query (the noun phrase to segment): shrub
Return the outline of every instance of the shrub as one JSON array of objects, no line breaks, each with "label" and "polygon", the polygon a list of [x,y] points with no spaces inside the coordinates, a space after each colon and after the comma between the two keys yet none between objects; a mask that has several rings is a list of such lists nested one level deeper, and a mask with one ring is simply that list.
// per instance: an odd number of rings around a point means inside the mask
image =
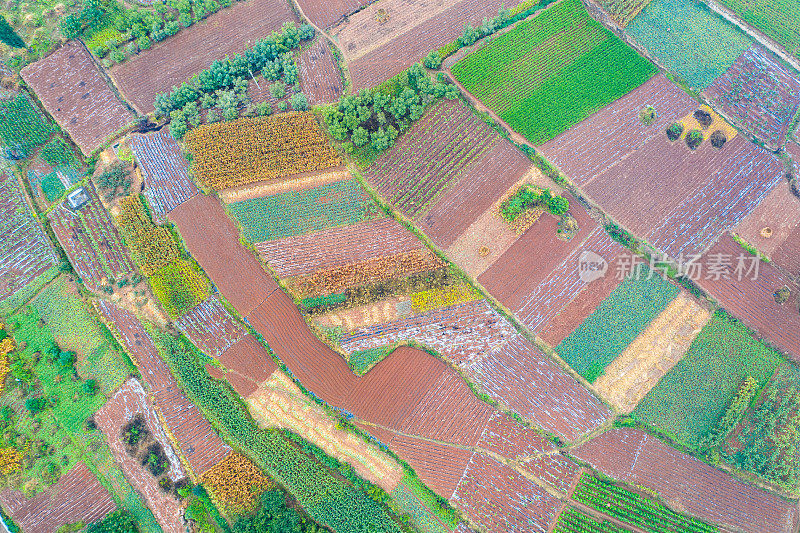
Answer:
[{"label": "shrub", "polygon": [[299,28],[298,32],[300,40],[311,40],[315,35],[315,29],[312,25],[308,24],[302,24]]},{"label": "shrub", "polygon": [[776,303],[783,305],[788,300],[791,294],[789,287],[785,286],[777,290],[773,295]]},{"label": "shrub", "polygon": [[547,204],[549,212],[556,216],[561,216],[567,213],[569,207],[569,203],[567,199],[559,196],[550,198]]},{"label": "shrub", "polygon": [[657,119],[657,115],[655,110],[652,106],[648,106],[640,111],[640,119],[643,124],[647,125],[651,125]]},{"label": "shrub", "polygon": [[126,510],[117,510],[99,521],[91,524],[87,528],[86,533],[140,533],[132,515]]},{"label": "shrub", "polygon": [[286,94],[286,84],[279,80],[272,83],[269,87],[269,91],[272,97],[276,99],[282,99]]},{"label": "shrub", "polygon": [[703,142],[704,138],[702,132],[695,129],[690,131],[686,138],[686,144],[691,150],[695,150]]},{"label": "shrub", "polygon": [[713,118],[710,113],[702,109],[697,109],[693,114],[694,118],[698,121],[703,129],[707,129],[711,124],[713,122]]},{"label": "shrub", "polygon": [[716,130],[711,134],[710,139],[711,144],[714,148],[719,149],[724,145],[727,140],[726,136],[721,130]]},{"label": "shrub", "polygon": [[298,111],[304,111],[308,109],[308,101],[305,95],[301,92],[293,95],[289,98],[289,102],[293,110]]},{"label": "shrub", "polygon": [[288,105],[286,101],[282,101],[278,103],[277,106],[279,112],[286,112],[288,109]]},{"label": "shrub", "polygon": [[46,407],[47,403],[45,399],[40,397],[26,399],[24,404],[26,409],[33,415],[34,415],[40,412]]},{"label": "shrub", "polygon": [[423,63],[426,68],[433,69],[439,69],[442,63],[442,59],[440,55],[437,51],[431,51],[425,58]]},{"label": "shrub", "polygon": [[677,122],[670,125],[666,131],[667,136],[671,141],[675,141],[680,137],[684,130],[683,124]]}]

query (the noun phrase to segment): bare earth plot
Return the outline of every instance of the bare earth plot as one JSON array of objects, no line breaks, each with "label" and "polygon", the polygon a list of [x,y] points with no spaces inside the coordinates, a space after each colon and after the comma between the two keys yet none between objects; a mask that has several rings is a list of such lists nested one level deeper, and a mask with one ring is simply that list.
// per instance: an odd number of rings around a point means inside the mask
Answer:
[{"label": "bare earth plot", "polygon": [[306,17],[314,24],[323,29],[327,28],[347,16],[355,12],[374,1],[375,0],[329,0],[324,2],[316,0],[298,0],[298,4]]},{"label": "bare earth plot", "polygon": [[122,428],[138,414],[143,416],[146,422],[147,429],[161,445],[169,462],[167,473],[172,483],[186,477],[178,457],[174,452],[170,442],[140,382],[132,377],[116,392],[96,415],[97,425],[105,435],[115,459],[132,485],[143,498],[146,504],[153,512],[164,533],[181,533],[185,530],[181,518],[181,505],[175,497],[168,494],[159,486],[157,480],[146,467],[141,465],[139,461],[128,454],[121,436]]},{"label": "bare earth plot", "polygon": [[382,0],[372,4],[331,29],[330,33],[342,51],[350,73],[355,91],[376,86],[421,60],[428,52],[451,42],[462,35],[465,22],[478,26],[484,17],[493,18],[501,7],[514,8],[519,2],[515,0],[509,3],[493,0],[486,1],[476,0]]},{"label": "bare earth plot", "polygon": [[122,93],[140,113],[154,112],[154,102],[156,94],[167,91],[187,80],[193,75],[210,66],[213,61],[240,53],[254,44],[257,40],[265,38],[281,27],[284,22],[296,19],[285,0],[249,0],[235,3],[230,7],[221,10],[189,28],[185,29],[118,65],[111,70],[111,77]]},{"label": "bare earth plot", "polygon": [[[320,35],[313,43],[302,51],[299,63],[300,83],[302,91],[308,98],[310,104],[315,105],[337,102],[343,93],[343,85],[339,70],[330,48],[328,40]],[[319,2],[320,5],[327,5],[327,2]]]},{"label": "bare earth plot", "polygon": [[[698,285],[719,301],[720,305],[748,326],[752,328],[763,338],[796,361],[800,361],[800,314],[798,314],[798,287],[791,279],[771,264],[760,262],[757,275],[744,274],[740,279],[731,271],[729,278],[721,277],[716,280],[706,275],[697,281]],[[703,261],[710,262],[716,254],[732,258],[731,270],[736,267],[740,254],[748,255],[729,235],[725,235],[705,255]],[[790,288],[791,292],[789,300],[782,304],[776,303],[775,292],[784,287]]]},{"label": "bare earth plot", "polygon": [[641,485],[656,491],[675,510],[693,515],[707,521],[745,530],[751,533],[788,533],[796,530],[799,519],[797,507],[768,492],[738,480],[729,474],[699,461],[662,443],[655,438],[639,430],[621,428],[612,429],[572,451],[573,455],[589,463],[607,475],[633,485]]},{"label": "bare earth plot", "polygon": [[79,522],[90,523],[100,520],[116,509],[116,505],[109,491],[101,485],[97,478],[86,466],[83,462],[78,462],[74,467],[62,476],[57,483],[35,497],[28,500],[21,491],[6,489],[0,490],[0,501],[4,509],[25,533],[54,533],[61,525]]},{"label": "bare earth plot", "polygon": [[229,348],[235,344],[247,334],[246,330],[231,316],[216,294],[212,294],[208,299],[182,316],[176,322],[176,326],[187,335],[190,340],[207,355],[218,358]]},{"label": "bare earth plot", "polygon": [[[603,209],[634,234],[640,236],[672,257],[702,253],[720,235],[734,225],[756,206],[783,177],[782,163],[773,155],[739,136],[730,140],[720,149],[714,149],[707,140],[692,152],[683,141],[669,141],[665,133],[666,125],[691,113],[696,107],[680,89],[659,76],[542,146],[543,153],[556,164]],[[652,105],[661,118],[653,124],[645,127],[638,114],[645,105]]]},{"label": "bare earth plot", "polygon": [[98,148],[108,137],[133,121],[134,116],[108,85],[85,46],[77,40],[71,40],[49,56],[23,68],[20,74],[25,81],[35,92],[47,110],[68,133],[86,156]]}]

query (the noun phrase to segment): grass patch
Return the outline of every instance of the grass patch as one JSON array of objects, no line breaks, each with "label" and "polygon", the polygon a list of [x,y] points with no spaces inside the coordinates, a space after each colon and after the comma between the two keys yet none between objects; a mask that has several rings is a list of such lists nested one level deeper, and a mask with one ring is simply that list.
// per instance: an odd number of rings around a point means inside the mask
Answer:
[{"label": "grass patch", "polygon": [[589,15],[579,0],[565,0],[541,12],[529,21],[521,22],[510,31],[455,64],[452,68],[453,75],[469,91],[534,144],[541,144],[643,83],[659,71],[656,66],[643,58]]},{"label": "grass patch", "polygon": [[684,445],[696,447],[700,438],[713,428],[718,420],[725,412],[745,378],[750,375],[762,387],[782,362],[782,356],[776,351],[754,338],[749,330],[740,322],[723,311],[717,311],[694,341],[684,358],[646,395],[633,412],[635,418],[664,432]]},{"label": "grass patch", "polygon": [[753,42],[749,37],[701,3],[690,0],[652,0],[626,28],[626,32],[669,69],[675,72],[694,89],[701,90],[712,84]]},{"label": "grass patch", "polygon": [[349,367],[358,375],[364,375],[374,366],[389,355],[390,351],[389,347],[378,347],[352,352],[348,359]]},{"label": "grass patch", "polygon": [[679,289],[668,281],[655,274],[649,279],[646,271],[640,271],[639,276],[625,279],[572,334],[561,342],[555,350],[569,365],[588,380],[592,382],[604,372],[605,367],[613,361],[647,326],[653,319],[661,313],[678,294]]},{"label": "grass patch", "polygon": [[68,165],[75,162],[75,155],[72,149],[64,139],[60,137],[55,138],[43,146],[39,153],[39,157],[51,166]]},{"label": "grass patch", "polygon": [[60,179],[57,172],[54,171],[41,178],[41,189],[48,202],[53,202],[61,198],[65,194],[66,189]]},{"label": "grass patch", "polygon": [[182,258],[179,258],[159,269],[149,280],[155,296],[159,299],[170,318],[175,319],[201,303],[210,295],[211,289],[210,284],[193,262]]}]

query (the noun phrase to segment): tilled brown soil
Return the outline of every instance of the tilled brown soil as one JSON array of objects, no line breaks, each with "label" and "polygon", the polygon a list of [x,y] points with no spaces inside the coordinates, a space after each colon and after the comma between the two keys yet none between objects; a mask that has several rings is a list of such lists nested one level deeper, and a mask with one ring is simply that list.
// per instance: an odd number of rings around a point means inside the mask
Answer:
[{"label": "tilled brown soil", "polygon": [[[326,104],[338,101],[343,92],[342,78],[335,60],[332,54],[328,40],[320,35],[312,45],[302,51],[299,64],[300,80],[301,89],[312,105]],[[321,5],[328,5],[328,2],[315,2]]]},{"label": "tilled brown soil", "polygon": [[111,135],[133,121],[134,116],[108,85],[85,46],[79,40],[71,40],[47,57],[23,68],[20,73],[25,82],[33,89],[47,110],[68,133],[80,148],[86,156],[97,148]]},{"label": "tilled brown soil", "polygon": [[325,1],[313,0],[298,0],[298,3],[304,15],[314,24],[320,28],[324,29],[330,26],[376,0],[329,0]]},{"label": "tilled brown soil", "polygon": [[451,498],[474,452],[470,450],[450,446],[412,437],[400,435],[395,435],[387,445],[413,467],[418,476],[436,493],[446,499]]},{"label": "tilled brown soil", "polygon": [[729,474],[699,461],[662,443],[655,438],[639,430],[624,428],[614,428],[572,451],[575,456],[615,479],[654,490],[673,508],[711,522],[718,523],[753,533],[788,533],[796,530],[800,517],[797,506],[763,490],[735,478]]},{"label": "tilled brown soil", "polygon": [[186,81],[193,75],[210,66],[214,60],[232,57],[250,47],[258,40],[267,37],[274,31],[279,30],[284,22],[296,19],[285,0],[249,0],[235,3],[230,7],[221,10],[189,28],[184,29],[111,69],[111,76],[123,95],[142,113],[154,112],[154,102],[156,94],[168,91]]},{"label": "tilled brown soil", "polygon": [[54,533],[61,525],[81,522],[89,524],[100,520],[116,509],[116,505],[107,489],[101,485],[97,478],[83,462],[79,462],[59,479],[57,483],[33,498],[28,499],[22,492],[6,488],[0,491],[0,501],[4,510],[25,533]]}]

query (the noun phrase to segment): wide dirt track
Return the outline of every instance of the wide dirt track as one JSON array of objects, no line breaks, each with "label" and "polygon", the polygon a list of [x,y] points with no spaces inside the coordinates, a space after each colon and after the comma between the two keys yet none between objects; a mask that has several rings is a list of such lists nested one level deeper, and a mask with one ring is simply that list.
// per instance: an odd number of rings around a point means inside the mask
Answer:
[{"label": "wide dirt track", "polygon": [[159,93],[169,91],[210,65],[216,59],[223,59],[241,52],[280,28],[284,22],[296,19],[285,0],[245,0],[221,10],[199,23],[180,31],[175,35],[155,44],[149,49],[111,69],[111,77],[122,93],[136,108],[140,113],[154,112],[154,98]]},{"label": "wide dirt track", "polygon": [[787,533],[796,531],[798,521],[798,511],[797,507],[768,492],[738,480],[729,474],[699,461],[662,443],[655,438],[639,430],[620,428],[610,430],[576,449],[572,453],[611,477],[636,485],[642,485],[656,491],[674,508],[712,522],[724,524],[753,533]]}]

